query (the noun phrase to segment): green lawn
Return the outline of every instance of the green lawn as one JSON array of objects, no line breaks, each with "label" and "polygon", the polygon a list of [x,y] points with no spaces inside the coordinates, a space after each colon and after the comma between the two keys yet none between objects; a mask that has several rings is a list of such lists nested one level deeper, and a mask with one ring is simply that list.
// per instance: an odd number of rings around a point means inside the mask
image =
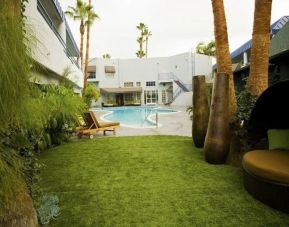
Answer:
[{"label": "green lawn", "polygon": [[242,226],[289,226],[289,216],[270,208],[255,200],[244,190],[242,182],[242,173],[240,169],[224,165],[210,165],[205,162],[202,150],[193,147],[191,139],[187,137],[167,136],[148,136],[146,137],[108,137],[71,143],[48,150],[41,155],[40,159],[46,166],[42,171],[42,185],[45,191],[59,196],[60,202],[61,214],[52,226],[68,227],[77,226],[81,227],[92,226]]}]

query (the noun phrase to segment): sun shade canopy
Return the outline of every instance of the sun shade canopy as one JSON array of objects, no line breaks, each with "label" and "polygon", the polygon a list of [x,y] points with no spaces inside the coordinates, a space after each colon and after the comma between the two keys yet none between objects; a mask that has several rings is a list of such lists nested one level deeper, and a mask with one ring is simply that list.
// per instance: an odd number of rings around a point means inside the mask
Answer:
[{"label": "sun shade canopy", "polygon": [[105,73],[115,73],[116,71],[114,66],[105,66]]}]

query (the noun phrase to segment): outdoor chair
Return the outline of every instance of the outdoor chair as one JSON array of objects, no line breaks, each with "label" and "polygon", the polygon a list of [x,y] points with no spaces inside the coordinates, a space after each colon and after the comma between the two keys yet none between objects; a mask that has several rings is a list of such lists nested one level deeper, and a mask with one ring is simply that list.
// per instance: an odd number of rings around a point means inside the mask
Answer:
[{"label": "outdoor chair", "polygon": [[244,173],[244,184],[245,188],[253,197],[270,206],[284,212],[289,213],[289,111],[287,105],[289,94],[289,80],[272,85],[258,98],[252,111],[248,125],[248,135],[250,150],[251,150],[244,155],[242,164]]},{"label": "outdoor chair", "polygon": [[92,139],[94,135],[101,131],[103,131],[103,135],[105,135],[107,131],[112,131],[114,136],[116,133],[116,129],[119,128],[120,124],[119,122],[104,122],[98,121],[93,111],[88,111],[90,112],[84,112],[83,115],[83,119],[85,124],[80,128],[78,130],[78,135],[80,139],[83,135],[87,135]]}]

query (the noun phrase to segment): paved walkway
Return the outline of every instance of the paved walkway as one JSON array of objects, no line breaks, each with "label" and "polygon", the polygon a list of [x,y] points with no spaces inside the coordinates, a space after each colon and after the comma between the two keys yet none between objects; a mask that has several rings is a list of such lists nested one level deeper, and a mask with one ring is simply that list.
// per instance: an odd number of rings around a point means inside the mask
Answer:
[{"label": "paved walkway", "polygon": [[[192,123],[187,112],[185,107],[174,107],[172,108],[179,111],[181,111],[174,114],[168,114],[170,115],[163,114],[159,114],[159,123],[163,126],[156,128],[130,128],[122,126],[118,129],[117,128],[116,136],[125,136],[148,135],[174,135],[187,136],[191,136],[191,127]],[[98,119],[107,112],[105,111],[97,111],[95,113]],[[102,136],[101,132],[96,137]],[[111,134],[112,133],[108,132],[107,135]],[[151,119],[155,120],[155,118]]]}]

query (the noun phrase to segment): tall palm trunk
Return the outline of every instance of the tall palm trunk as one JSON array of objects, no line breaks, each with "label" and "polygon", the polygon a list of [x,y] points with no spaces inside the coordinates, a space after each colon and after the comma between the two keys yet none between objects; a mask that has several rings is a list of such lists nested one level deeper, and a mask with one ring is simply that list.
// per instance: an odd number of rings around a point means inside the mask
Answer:
[{"label": "tall palm trunk", "polygon": [[88,66],[89,54],[89,50],[90,42],[89,44],[90,36],[90,27],[88,24],[87,29],[87,33],[86,48],[85,62],[84,75],[84,89],[85,89],[87,85],[88,71]]},{"label": "tall palm trunk", "polygon": [[254,21],[253,32],[252,45],[250,65],[250,72],[248,80],[249,89],[252,95],[260,95],[268,86],[268,74],[269,56],[270,34],[270,22],[271,16],[272,0],[255,0],[255,6]]},{"label": "tall palm trunk", "polygon": [[140,50],[142,53],[143,49],[143,34],[141,39],[140,46]]},{"label": "tall palm trunk", "polygon": [[80,29],[81,38],[80,43],[80,56],[81,66],[81,70],[83,70],[83,42],[85,30],[85,28],[83,20],[81,20]]},{"label": "tall palm trunk", "polygon": [[234,81],[232,69],[232,64],[229,49],[227,29],[225,12],[224,7],[223,0],[212,0],[212,4],[214,17],[215,39],[216,45],[216,54],[217,68],[217,72],[221,73],[225,73],[229,75],[229,119],[232,120],[235,114],[237,106],[236,105],[236,98],[235,94]]},{"label": "tall palm trunk", "polygon": [[146,36],[146,53],[145,51],[146,59],[148,57],[147,52],[148,54],[147,50],[148,52],[148,36]]},{"label": "tall palm trunk", "polygon": [[[84,88],[82,89],[85,89],[87,85],[88,73],[88,68],[89,52],[89,48],[90,32],[90,24],[88,24],[87,27],[87,33],[86,48],[85,62],[84,77]],[[91,6],[91,0],[89,0],[89,6]]]}]

